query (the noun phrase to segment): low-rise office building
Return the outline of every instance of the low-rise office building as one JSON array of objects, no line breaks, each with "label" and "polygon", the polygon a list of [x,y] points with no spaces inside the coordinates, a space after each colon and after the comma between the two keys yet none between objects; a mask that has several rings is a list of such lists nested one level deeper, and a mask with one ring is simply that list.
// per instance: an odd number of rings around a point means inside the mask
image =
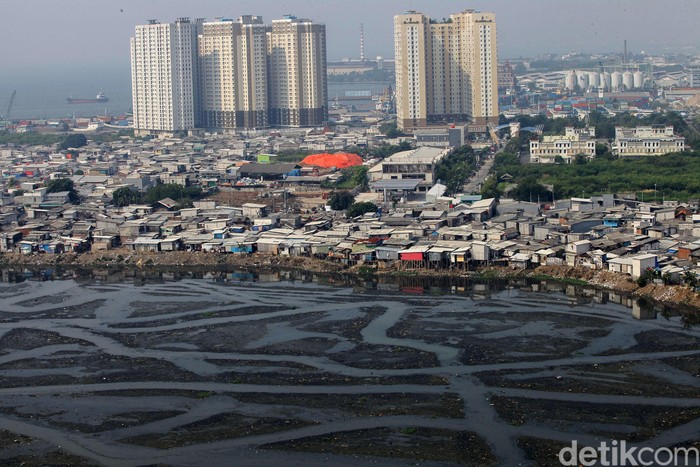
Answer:
[{"label": "low-rise office building", "polygon": [[[414,150],[399,152],[385,159],[374,167],[370,169],[369,174],[372,182],[396,180],[411,182],[410,186],[401,183],[402,189],[418,192],[427,192],[435,183],[434,173],[436,164],[452,150],[425,146]],[[387,188],[382,184],[376,186],[375,191],[380,191]]]},{"label": "low-rise office building", "polygon": [[454,148],[464,145],[466,141],[468,130],[467,125],[452,125],[448,128],[436,128],[415,130],[414,135],[417,147],[426,146],[449,148]]}]

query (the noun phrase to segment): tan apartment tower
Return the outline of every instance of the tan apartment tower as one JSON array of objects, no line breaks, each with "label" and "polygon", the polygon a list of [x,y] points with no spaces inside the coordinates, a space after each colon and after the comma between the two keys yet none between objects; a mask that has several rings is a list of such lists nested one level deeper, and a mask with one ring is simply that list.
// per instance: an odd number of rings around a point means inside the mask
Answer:
[{"label": "tan apartment tower", "polygon": [[287,16],[283,19],[273,20],[268,39],[269,118],[271,126],[288,127],[298,127],[319,126],[325,124],[328,116],[326,66],[326,40],[325,25],[315,24],[310,20],[297,18],[293,16]]},{"label": "tan apartment tower", "polygon": [[243,126],[247,128],[263,128],[269,126],[268,69],[268,34],[271,28],[263,24],[262,17],[248,15],[238,18],[241,25],[240,54],[242,58],[240,64],[239,75],[239,101],[243,114]]},{"label": "tan apartment tower", "polygon": [[448,20],[437,22],[417,11],[410,11],[394,17],[394,39],[395,43],[397,120],[399,128],[405,131],[435,126],[446,127],[453,123],[470,123],[481,125],[498,122],[497,61],[497,43],[495,14],[467,10],[460,13],[452,14]]},{"label": "tan apartment tower", "polygon": [[198,77],[196,63],[196,38],[200,20],[192,22],[187,18],[179,18],[173,23],[161,24],[152,19],[145,25],[137,25],[130,42],[131,52],[132,97],[134,130],[136,135],[145,135],[149,134],[166,136],[186,133],[195,128],[196,90]]},{"label": "tan apartment tower", "polygon": [[199,106],[199,126],[209,129],[222,130],[244,128],[263,128],[269,125],[267,114],[267,32],[270,28],[263,25],[261,16],[241,16],[237,22],[229,19],[203,23],[202,32],[198,38],[199,67],[200,71]]}]

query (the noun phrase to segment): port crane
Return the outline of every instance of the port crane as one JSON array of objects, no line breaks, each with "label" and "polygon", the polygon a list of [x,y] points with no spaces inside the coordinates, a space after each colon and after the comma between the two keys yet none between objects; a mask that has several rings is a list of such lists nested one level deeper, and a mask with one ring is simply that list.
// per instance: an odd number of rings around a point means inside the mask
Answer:
[{"label": "port crane", "polygon": [[15,98],[16,94],[16,90],[13,90],[6,112],[4,116],[3,120],[9,121],[10,119],[11,112]]}]

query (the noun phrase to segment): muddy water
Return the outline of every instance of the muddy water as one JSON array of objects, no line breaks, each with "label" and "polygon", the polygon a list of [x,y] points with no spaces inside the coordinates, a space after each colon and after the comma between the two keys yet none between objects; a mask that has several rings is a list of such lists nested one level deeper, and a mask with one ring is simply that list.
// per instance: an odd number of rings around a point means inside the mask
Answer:
[{"label": "muddy water", "polygon": [[420,461],[428,465],[538,465],[556,462],[553,452],[575,439],[582,445],[619,438],[639,446],[666,446],[697,441],[700,425],[700,331],[687,324],[694,321],[679,309],[661,309],[610,293],[553,283],[527,282],[478,283],[410,278],[392,280],[327,278],[297,273],[128,274],[100,271],[91,274],[4,271],[0,291],[0,464],[68,460],[70,464],[131,465],[155,464],[172,465],[274,465],[359,464],[404,465]]}]

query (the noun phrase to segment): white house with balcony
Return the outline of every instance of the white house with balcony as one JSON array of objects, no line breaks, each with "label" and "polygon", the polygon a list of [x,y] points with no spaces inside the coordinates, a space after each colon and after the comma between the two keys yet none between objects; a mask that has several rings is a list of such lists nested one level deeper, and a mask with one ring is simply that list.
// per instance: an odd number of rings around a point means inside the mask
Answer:
[{"label": "white house with balcony", "polygon": [[572,127],[566,127],[564,135],[544,136],[538,139],[534,139],[530,141],[530,162],[535,163],[555,163],[559,161],[559,157],[564,163],[571,163],[577,155],[581,154],[589,159],[595,157],[595,127],[576,128]]},{"label": "white house with balcony", "polygon": [[613,154],[623,157],[634,157],[657,156],[675,152],[681,152],[685,150],[685,138],[674,134],[674,130],[673,126],[654,125],[631,128],[616,127],[615,132],[615,140],[613,146]]}]

